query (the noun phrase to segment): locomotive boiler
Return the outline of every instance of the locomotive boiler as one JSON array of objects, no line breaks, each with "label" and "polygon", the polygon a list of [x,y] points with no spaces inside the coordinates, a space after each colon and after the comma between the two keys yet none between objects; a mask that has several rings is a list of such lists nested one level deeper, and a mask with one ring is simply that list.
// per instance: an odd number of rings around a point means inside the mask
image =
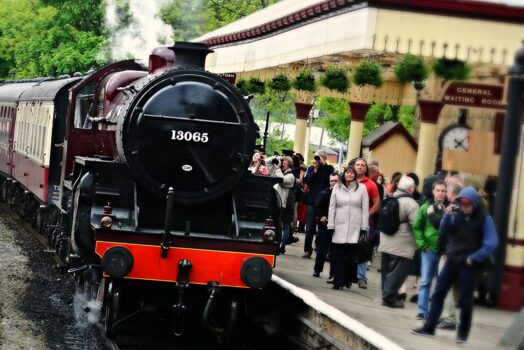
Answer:
[{"label": "locomotive boiler", "polygon": [[105,330],[109,333],[116,332],[120,321],[145,310],[144,305],[155,304],[172,316],[174,333],[181,334],[189,309],[196,310],[209,329],[219,334],[236,322],[235,317],[228,317],[229,326],[217,325],[215,318],[218,309],[235,316],[248,290],[263,288],[270,280],[277,250],[279,202],[272,186],[280,179],[250,174],[246,171],[259,133],[246,100],[236,88],[218,76],[204,70],[205,59],[210,50],[203,44],[177,43],[172,47],[160,47],[151,52],[148,68],[133,60],[113,63],[83,77],[1,83],[0,88],[0,122],[3,132],[0,147],[1,196],[24,217],[33,222],[71,272],[75,274],[89,299],[97,299],[103,305]]}]

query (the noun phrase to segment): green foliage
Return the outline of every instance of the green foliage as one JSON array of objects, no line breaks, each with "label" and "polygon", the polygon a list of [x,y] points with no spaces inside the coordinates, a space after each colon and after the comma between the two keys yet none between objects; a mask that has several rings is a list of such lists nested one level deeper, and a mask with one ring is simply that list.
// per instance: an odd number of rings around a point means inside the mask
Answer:
[{"label": "green foliage", "polygon": [[71,0],[0,0],[0,78],[27,78],[41,76],[71,74],[77,71],[84,72],[105,63],[99,57],[99,53],[106,44],[106,38],[102,35],[104,6],[100,1],[88,0],[80,2]]},{"label": "green foliage", "polygon": [[414,113],[415,111],[415,106],[404,106],[380,104],[373,104],[370,108],[365,118],[363,136],[367,135],[383,124],[389,121],[402,123],[409,133],[412,133],[414,129],[415,117]]},{"label": "green foliage", "polygon": [[393,116],[392,110],[389,105],[383,104],[373,104],[369,109],[367,113],[365,118],[364,125],[363,136],[365,136],[372,132],[381,125],[388,121],[392,120]]},{"label": "green foliage", "polygon": [[162,6],[159,15],[162,20],[173,27],[175,39],[179,41],[188,41],[205,33],[211,29],[210,22],[211,13],[208,8],[209,1],[197,1],[175,0],[176,1],[169,2]]},{"label": "green foliage", "polygon": [[265,154],[269,156],[273,155],[275,151],[282,154],[282,150],[292,150],[294,145],[293,141],[286,138],[282,133],[282,131],[278,128],[274,128],[273,131],[268,134],[267,143]]},{"label": "green foliage", "polygon": [[268,82],[268,87],[276,92],[284,93],[289,91],[291,87],[291,83],[287,76],[281,73],[276,75]]},{"label": "green foliage", "polygon": [[264,94],[265,92],[265,84],[260,79],[253,77],[248,80],[242,79],[239,80],[236,84],[236,86],[243,95],[256,94]]},{"label": "green foliage", "polygon": [[359,86],[370,85],[376,87],[381,87],[383,84],[383,78],[380,65],[376,63],[371,62],[364,60],[359,63],[355,68],[353,72],[353,80],[355,84]]},{"label": "green foliage", "polygon": [[423,57],[409,54],[406,54],[403,58],[401,62],[394,67],[394,72],[398,80],[402,83],[417,82],[421,82],[427,79],[429,72],[428,66],[426,64]]},{"label": "green foliage", "polygon": [[467,79],[471,71],[471,67],[461,60],[455,59],[441,58],[433,62],[432,68],[435,74],[439,77],[445,80],[449,80],[462,81]]},{"label": "green foliage", "polygon": [[210,31],[221,27],[229,23],[239,19],[279,1],[279,0],[203,0],[196,1],[177,0],[172,0],[161,7],[160,18],[166,23],[172,26],[174,30],[176,40],[185,41],[193,39]]},{"label": "green foliage", "polygon": [[407,130],[410,134],[413,134],[415,125],[415,106],[407,105],[403,105],[402,107],[401,105],[398,115],[398,121],[403,124],[403,125]]},{"label": "green foliage", "polygon": [[325,116],[317,121],[318,124],[324,127],[329,137],[341,142],[347,141],[349,136],[349,130],[350,126],[349,119],[349,112],[348,103],[346,100],[332,97],[319,97],[316,101],[315,107],[321,110]]},{"label": "green foliage", "polygon": [[349,80],[345,70],[342,68],[331,66],[326,69],[326,70],[320,80],[321,85],[329,89],[342,93],[346,92],[350,85],[350,80]]},{"label": "green foliage", "polygon": [[236,86],[242,95],[246,96],[250,94],[249,89],[249,85],[248,81],[244,79],[241,79],[237,81]]},{"label": "green foliage", "polygon": [[265,86],[264,82],[259,79],[260,78],[252,77],[254,78],[250,78],[248,82],[248,88],[250,92],[250,93],[257,94],[264,94],[265,90]]},{"label": "green foliage", "polygon": [[311,92],[313,92],[316,90],[316,86],[315,79],[311,71],[312,70],[305,68],[307,69],[304,69],[300,70],[298,76],[293,80],[292,85],[296,90]]}]

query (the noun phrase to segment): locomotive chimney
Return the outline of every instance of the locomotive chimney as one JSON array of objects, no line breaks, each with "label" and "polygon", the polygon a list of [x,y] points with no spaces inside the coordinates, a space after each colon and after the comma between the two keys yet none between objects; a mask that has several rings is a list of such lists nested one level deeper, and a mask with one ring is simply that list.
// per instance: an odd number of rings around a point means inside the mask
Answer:
[{"label": "locomotive chimney", "polygon": [[175,67],[196,68],[204,68],[206,56],[213,51],[209,49],[206,44],[187,42],[176,42],[174,46],[170,48],[174,51],[175,55]]}]

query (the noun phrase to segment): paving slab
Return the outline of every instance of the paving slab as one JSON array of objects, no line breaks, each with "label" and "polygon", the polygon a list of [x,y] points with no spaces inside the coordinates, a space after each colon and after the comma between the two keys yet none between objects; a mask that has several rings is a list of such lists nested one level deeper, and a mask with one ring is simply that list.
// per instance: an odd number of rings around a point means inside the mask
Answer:
[{"label": "paving slab", "polygon": [[[326,263],[320,278],[313,277],[314,255],[309,259],[302,259],[304,236],[299,234],[300,242],[287,246],[285,254],[278,257],[274,273],[278,276],[299,287],[313,292],[318,298],[379,333],[405,349],[413,350],[452,349],[464,349],[493,350],[510,348],[498,344],[504,334],[517,314],[496,309],[478,306],[474,307],[472,327],[467,344],[458,344],[454,343],[455,331],[436,330],[435,338],[429,338],[410,334],[409,330],[421,325],[422,321],[416,320],[417,305],[406,300],[405,309],[391,309],[381,305],[380,274],[376,269],[380,264],[378,256],[371,265],[368,274],[368,289],[360,289],[355,283],[351,289],[337,290],[331,289],[331,285],[326,283],[330,265]],[[413,286],[415,282],[414,277],[410,276],[407,282],[407,289],[408,299],[418,291]]]}]

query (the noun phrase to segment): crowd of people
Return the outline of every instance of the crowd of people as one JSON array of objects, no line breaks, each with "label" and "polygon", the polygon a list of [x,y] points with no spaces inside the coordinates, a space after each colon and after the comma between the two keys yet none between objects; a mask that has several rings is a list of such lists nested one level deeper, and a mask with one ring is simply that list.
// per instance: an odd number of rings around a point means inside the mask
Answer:
[{"label": "crowd of people", "polygon": [[[436,328],[457,331],[455,342],[466,343],[471,325],[474,293],[478,277],[491,264],[491,256],[498,244],[496,231],[491,215],[495,196],[494,179],[488,177],[482,198],[474,187],[466,186],[460,174],[438,172],[423,180],[422,193],[418,193],[419,179],[415,173],[394,173],[387,185],[377,162],[358,158],[350,160],[346,166],[338,172],[327,161],[327,153],[321,150],[316,152],[311,165],[306,168],[302,154],[290,152],[282,156],[276,155],[266,159],[257,151],[248,170],[255,174],[281,177],[283,181],[274,186],[280,198],[282,210],[281,222],[280,253],[284,255],[286,245],[299,241],[294,232],[305,232],[304,251],[303,258],[310,259],[316,252],[313,276],[318,278],[324,269],[325,262],[329,260],[329,277],[327,281],[336,290],[351,288],[354,283],[360,288],[367,289],[366,273],[371,258],[380,253],[381,263],[380,267],[382,296],[382,305],[391,308],[404,308],[406,297],[406,281],[409,274],[419,276],[418,294],[413,300],[418,306],[417,319],[424,321],[423,326],[412,330],[413,335],[434,336]],[[456,304],[460,309],[460,320],[456,321]],[[430,295],[435,280],[434,293]]]}]

